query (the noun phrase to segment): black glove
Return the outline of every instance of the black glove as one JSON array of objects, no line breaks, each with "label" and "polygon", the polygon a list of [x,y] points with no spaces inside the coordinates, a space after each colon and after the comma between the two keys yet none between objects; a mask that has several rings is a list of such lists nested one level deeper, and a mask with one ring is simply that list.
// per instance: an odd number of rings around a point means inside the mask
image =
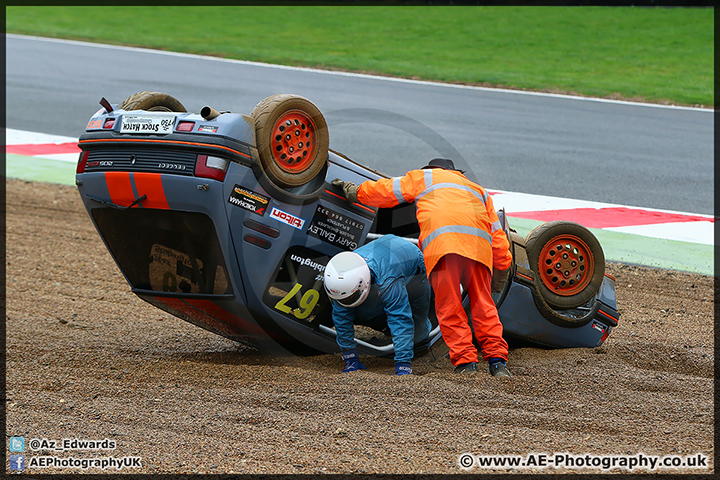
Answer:
[{"label": "black glove", "polygon": [[346,199],[352,203],[358,202],[357,193],[358,187],[352,182],[347,182],[337,178],[332,181],[332,185],[338,187],[342,189]]},{"label": "black glove", "polygon": [[510,267],[504,270],[494,269],[492,277],[491,288],[491,293],[500,293],[503,289],[508,278],[510,270]]}]

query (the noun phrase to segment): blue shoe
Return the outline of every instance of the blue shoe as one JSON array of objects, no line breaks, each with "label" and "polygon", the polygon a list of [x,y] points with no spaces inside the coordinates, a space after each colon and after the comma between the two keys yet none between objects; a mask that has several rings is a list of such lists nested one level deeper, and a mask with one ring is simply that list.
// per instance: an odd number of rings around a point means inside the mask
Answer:
[{"label": "blue shoe", "polygon": [[395,375],[407,375],[412,374],[412,370],[411,365],[410,363],[401,362],[395,364]]},{"label": "blue shoe", "polygon": [[347,373],[366,369],[366,367],[360,362],[358,353],[356,349],[346,352],[342,352],[342,358],[345,362],[346,366],[343,370],[343,373]]}]

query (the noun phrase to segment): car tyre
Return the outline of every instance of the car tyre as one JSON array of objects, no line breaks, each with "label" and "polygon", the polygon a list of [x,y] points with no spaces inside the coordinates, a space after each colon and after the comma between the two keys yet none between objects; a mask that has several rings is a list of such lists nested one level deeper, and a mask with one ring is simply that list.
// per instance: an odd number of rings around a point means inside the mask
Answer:
[{"label": "car tyre", "polygon": [[526,248],[531,269],[535,272],[540,293],[549,306],[560,309],[571,309],[584,304],[594,296],[602,284],[605,268],[604,254],[599,242],[590,230],[576,223],[567,221],[554,221],[540,225],[530,232],[526,238]]},{"label": "car tyre", "polygon": [[255,127],[257,148],[263,170],[271,181],[281,187],[288,188],[304,185],[311,181],[322,171],[327,162],[329,147],[329,141],[327,124],[320,110],[306,98],[297,95],[280,94],[268,97],[257,104],[251,114]]},{"label": "car tyre", "polygon": [[152,91],[143,91],[130,96],[119,105],[117,109],[128,110],[142,110],[151,111],[174,112],[187,112],[186,108],[175,98],[165,93]]}]

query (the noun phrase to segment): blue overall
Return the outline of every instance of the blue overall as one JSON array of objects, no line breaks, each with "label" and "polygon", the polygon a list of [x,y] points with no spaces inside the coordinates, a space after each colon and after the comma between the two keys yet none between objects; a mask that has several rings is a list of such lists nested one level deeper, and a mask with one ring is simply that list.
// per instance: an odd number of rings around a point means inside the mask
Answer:
[{"label": "blue overall", "polygon": [[372,326],[376,326],[386,319],[392,337],[395,354],[395,363],[412,361],[414,343],[420,343],[428,337],[431,327],[428,315],[431,292],[428,282],[422,253],[417,246],[406,240],[393,235],[385,235],[356,249],[355,252],[364,258],[368,265],[371,273],[371,289],[367,299],[358,307],[346,307],[333,300],[333,320],[337,334],[337,342],[342,352],[356,349],[356,342],[354,338],[354,323]]}]

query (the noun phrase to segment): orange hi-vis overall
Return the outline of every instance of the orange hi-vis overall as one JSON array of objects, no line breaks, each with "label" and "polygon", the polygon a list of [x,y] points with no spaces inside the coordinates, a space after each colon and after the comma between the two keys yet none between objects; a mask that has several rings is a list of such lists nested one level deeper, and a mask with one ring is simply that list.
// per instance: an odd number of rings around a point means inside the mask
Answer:
[{"label": "orange hi-vis overall", "polygon": [[507,360],[507,344],[502,337],[502,327],[491,294],[490,282],[493,267],[503,270],[510,267],[512,260],[508,240],[502,228],[490,197],[483,188],[468,179],[458,171],[430,168],[409,171],[405,176],[363,182],[357,190],[358,201],[366,205],[387,208],[414,201],[417,209],[417,218],[420,228],[419,242],[430,281],[435,293],[436,310],[442,334],[450,350],[452,365],[478,361],[477,352],[472,344],[472,334],[461,301],[460,288],[461,283],[470,297],[473,327],[485,360],[495,357]]}]

